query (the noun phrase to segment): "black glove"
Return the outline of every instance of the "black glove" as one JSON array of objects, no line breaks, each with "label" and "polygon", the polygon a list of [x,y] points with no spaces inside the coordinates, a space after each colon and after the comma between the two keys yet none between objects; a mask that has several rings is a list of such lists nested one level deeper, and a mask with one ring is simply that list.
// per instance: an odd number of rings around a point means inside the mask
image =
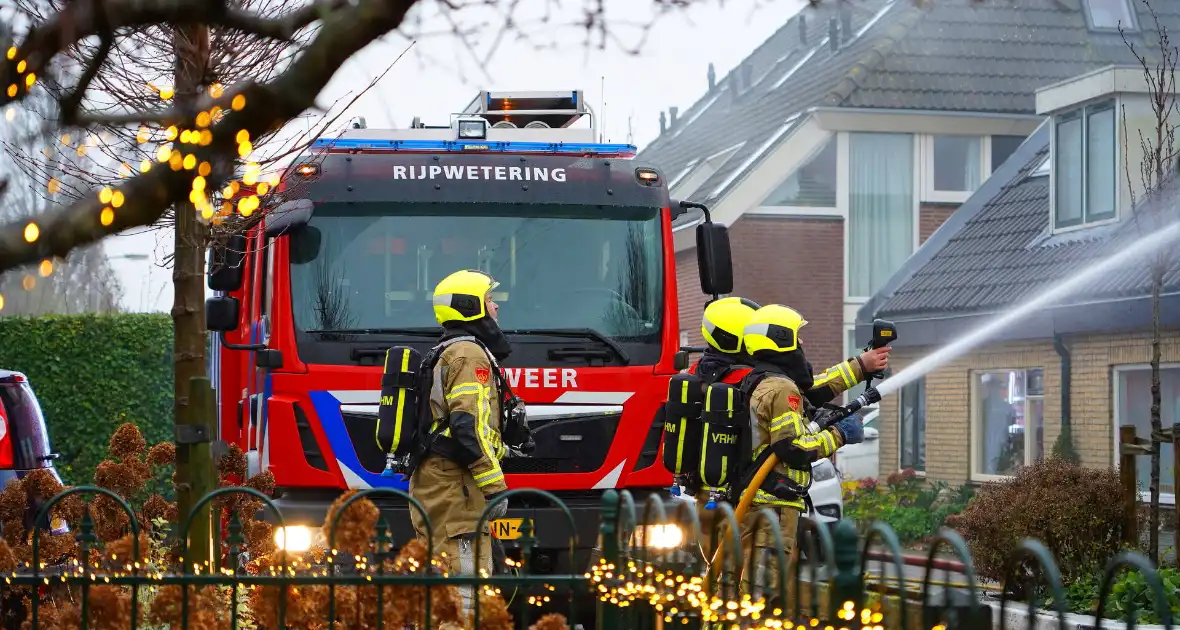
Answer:
[{"label": "black glove", "polygon": [[814,410],[811,420],[822,430],[827,428],[836,422],[837,414],[842,414],[844,410],[832,409],[825,407]]},{"label": "black glove", "polygon": [[504,495],[503,491],[484,496],[488,507],[484,508],[487,510],[488,521],[503,518],[506,514],[508,506],[508,501],[504,500],[498,501],[494,506],[492,503]]},{"label": "black glove", "polygon": [[509,407],[509,412],[502,436],[504,444],[526,456],[531,454],[535,448],[535,443],[531,434],[531,430],[528,425],[525,404],[518,398],[514,397],[506,403]]}]

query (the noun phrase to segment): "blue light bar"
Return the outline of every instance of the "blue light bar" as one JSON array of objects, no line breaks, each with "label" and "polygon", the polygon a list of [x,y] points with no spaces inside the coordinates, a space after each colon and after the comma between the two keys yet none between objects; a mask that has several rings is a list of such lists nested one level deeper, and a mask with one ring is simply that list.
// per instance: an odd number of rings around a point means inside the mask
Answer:
[{"label": "blue light bar", "polygon": [[397,152],[493,153],[541,153],[587,155],[623,155],[634,156],[637,151],[636,145],[626,144],[522,142],[518,141],[462,141],[440,140],[375,140],[319,138],[313,142],[312,149],[331,151],[343,151],[366,150]]}]

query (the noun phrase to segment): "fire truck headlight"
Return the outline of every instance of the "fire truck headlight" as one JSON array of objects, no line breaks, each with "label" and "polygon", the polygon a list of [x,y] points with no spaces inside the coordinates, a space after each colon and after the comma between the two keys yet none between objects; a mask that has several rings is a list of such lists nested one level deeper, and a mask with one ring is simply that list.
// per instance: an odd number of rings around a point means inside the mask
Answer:
[{"label": "fire truck headlight", "polygon": [[458,137],[465,140],[476,139],[482,139],[486,138],[486,121],[479,119],[474,120],[462,120],[458,121]]},{"label": "fire truck headlight", "polygon": [[274,536],[275,544],[279,549],[291,552],[305,552],[309,550],[311,546],[313,533],[311,528],[307,526],[288,526],[284,527],[276,528]]},{"label": "fire truck headlight", "polygon": [[678,547],[684,543],[685,538],[684,531],[679,525],[670,523],[644,526],[643,533],[643,542],[646,547],[657,549],[672,549]]}]

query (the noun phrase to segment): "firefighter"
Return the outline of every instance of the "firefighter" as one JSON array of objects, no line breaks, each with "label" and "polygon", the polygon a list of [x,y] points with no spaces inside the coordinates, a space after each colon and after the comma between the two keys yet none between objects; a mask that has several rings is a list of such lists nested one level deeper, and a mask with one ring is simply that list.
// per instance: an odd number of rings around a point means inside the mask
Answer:
[{"label": "firefighter", "polygon": [[[708,345],[700,359],[686,371],[699,375],[705,386],[716,381],[737,386],[751,369],[755,361],[748,353],[742,341],[745,326],[761,306],[752,300],[738,297],[727,297],[710,303],[703,311],[701,332]],[[867,351],[833,366],[817,377],[812,378],[812,386],[807,389],[806,401],[817,406],[827,402],[863,381],[864,375],[887,369],[889,346],[881,348]],[[709,507],[711,488],[699,488],[695,493],[700,529],[700,546],[706,557],[710,556],[714,510]],[[811,364],[805,361],[807,374],[812,375]]]},{"label": "firefighter", "polygon": [[[436,319],[443,328],[443,341],[460,335],[471,339],[451,343],[443,350],[434,369],[434,385],[430,394],[430,408],[434,422],[430,429],[431,439],[426,456],[411,475],[409,492],[423,507],[425,518],[416,510],[410,510],[415,533],[423,539],[428,535],[425,520],[429,519],[434,554],[445,554],[445,570],[451,574],[471,574],[480,569],[492,572],[492,549],[488,522],[478,529],[479,519],[488,504],[507,488],[500,462],[507,452],[501,437],[501,409],[505,389],[498,365],[512,350],[497,323],[498,306],[491,300],[491,292],[498,284],[489,276],[479,271],[459,271],[444,278],[435,288],[433,299]],[[500,501],[491,511],[488,521],[505,515],[508,501]],[[468,610],[472,603],[472,587],[458,587]],[[479,566],[475,564],[475,536],[481,536]]]},{"label": "firefighter", "polygon": [[[743,327],[760,305],[746,298],[729,297],[711,302],[705,309],[702,318],[702,335],[708,345],[699,360],[688,368],[687,372],[698,375],[706,384],[717,381],[737,385],[749,371],[754,362],[742,344]],[[884,347],[871,349],[831,367],[812,379],[812,386],[807,390],[806,399],[815,407],[830,401],[863,381],[865,374],[874,374],[888,368],[888,357],[892,347]],[[806,362],[808,373],[812,373],[811,363]]]},{"label": "firefighter", "polygon": [[[769,448],[779,457],[780,463],[769,479],[756,493],[754,508],[744,517],[742,536],[743,550],[754,550],[756,569],[752,578],[756,587],[765,584],[775,589],[778,573],[774,553],[773,535],[764,520],[757,519],[763,508],[768,508],[777,514],[785,552],[792,565],[797,556],[797,532],[799,517],[807,508],[806,488],[810,487],[811,463],[829,457],[842,445],[860,443],[863,439],[863,427],[856,418],[846,418],[825,429],[819,429],[810,423],[805,414],[803,393],[812,390],[814,383],[799,335],[801,329],[807,322],[793,309],[780,305],[769,305],[758,310],[751,317],[744,328],[743,345],[754,361],[754,369],[747,377],[752,428],[752,455],[756,463],[763,450]],[[770,571],[769,579],[764,580],[764,570]],[[833,382],[833,386],[844,385],[842,380]],[[771,590],[766,595],[773,597],[777,591]]]}]

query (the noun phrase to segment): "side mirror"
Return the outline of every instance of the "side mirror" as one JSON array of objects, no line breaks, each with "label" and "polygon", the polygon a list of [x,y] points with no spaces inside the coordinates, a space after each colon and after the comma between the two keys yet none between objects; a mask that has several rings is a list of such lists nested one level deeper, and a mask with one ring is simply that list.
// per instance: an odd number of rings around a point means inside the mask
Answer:
[{"label": "side mirror", "polygon": [[673,368],[678,371],[680,371],[688,368],[690,364],[690,359],[689,352],[682,350],[675,353],[673,361]]},{"label": "side mirror", "polygon": [[237,233],[228,237],[224,243],[215,244],[211,249],[208,267],[208,286],[210,290],[228,292],[238,290],[242,285],[244,278],[244,268],[245,252],[247,248],[247,240],[245,234]]},{"label": "side mirror", "polygon": [[731,252],[727,226],[705,221],[696,227],[696,248],[701,287],[704,294],[715,295],[732,293],[733,288],[733,276]]},{"label": "side mirror", "polygon": [[236,298],[229,296],[216,296],[207,299],[205,304],[206,326],[209,331],[224,332],[236,330],[238,326],[240,304]]},{"label": "side mirror", "polygon": [[314,205],[310,199],[295,199],[281,204],[269,212],[265,218],[265,233],[268,238],[275,238],[293,232],[308,224],[313,214]]},{"label": "side mirror", "polygon": [[294,265],[308,264],[318,259],[322,240],[322,233],[318,228],[311,226],[305,226],[290,238],[290,262]]},{"label": "side mirror", "polygon": [[879,439],[879,432],[876,428],[867,427],[863,429],[864,435],[864,440],[867,441],[875,440]]},{"label": "side mirror", "polygon": [[681,200],[671,199],[669,205],[671,213],[671,220],[675,221],[679,217],[687,214],[688,209],[682,205]]}]

